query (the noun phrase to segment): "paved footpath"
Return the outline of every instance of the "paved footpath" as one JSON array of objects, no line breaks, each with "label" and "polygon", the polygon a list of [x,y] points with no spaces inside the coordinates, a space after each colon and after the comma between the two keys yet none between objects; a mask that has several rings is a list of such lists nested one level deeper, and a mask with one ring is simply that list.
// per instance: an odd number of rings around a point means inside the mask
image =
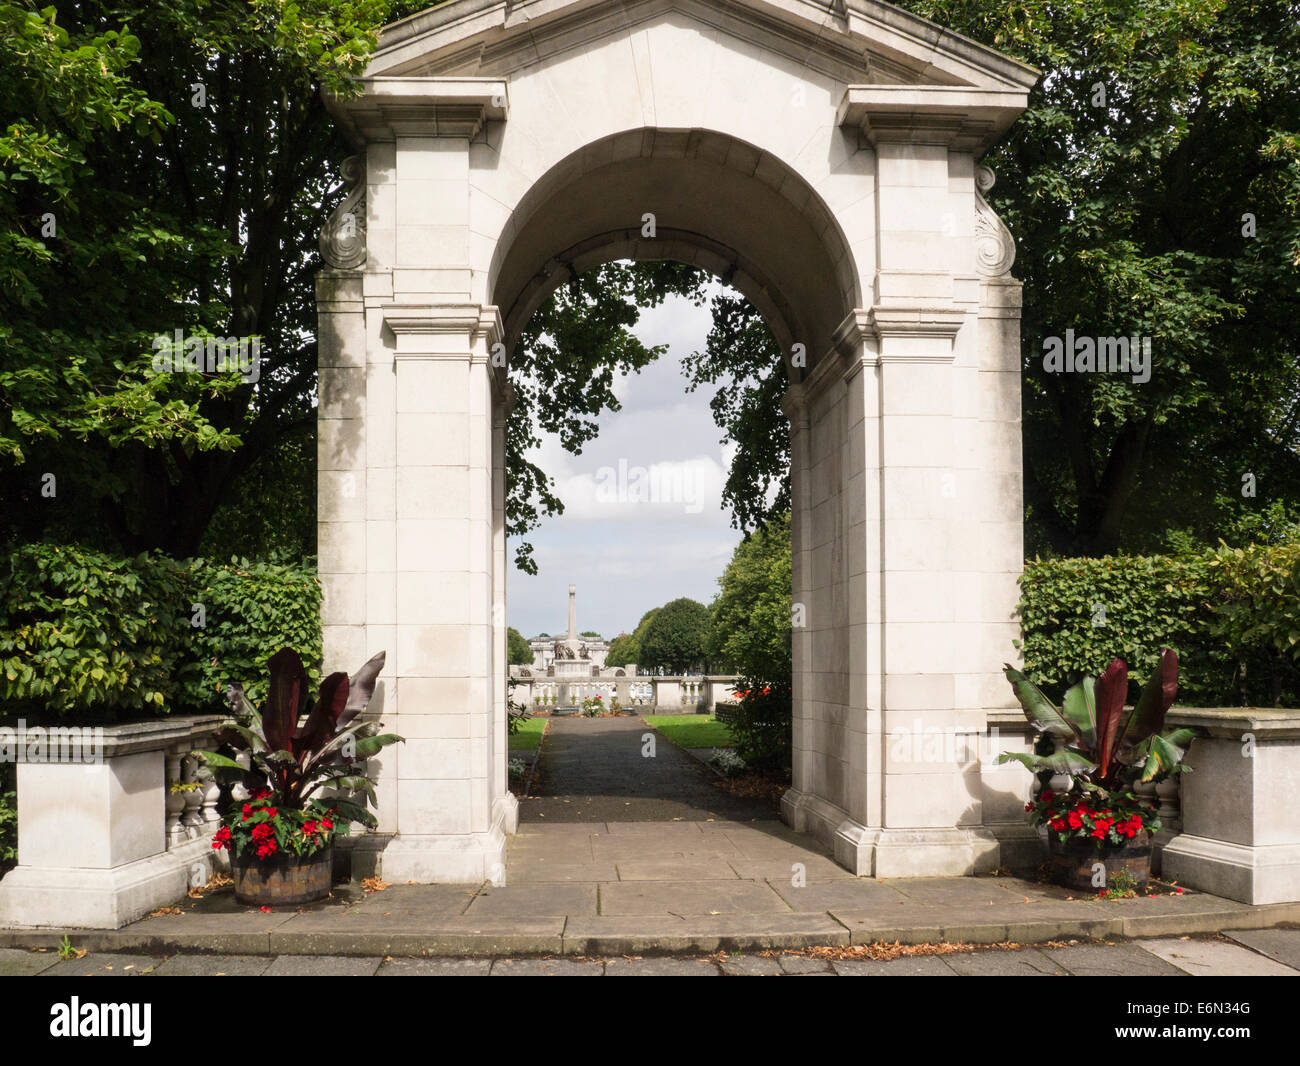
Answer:
[{"label": "paved footpath", "polygon": [[183,954],[165,958],[120,954],[89,955],[79,960],[60,961],[55,953],[0,948],[0,976],[810,976],[1300,976],[1300,929],[1249,931],[1215,939],[1158,939],[1134,942],[1000,950],[992,949],[906,957],[887,961],[825,958],[805,953],[734,954],[700,958],[401,958],[314,956],[227,956]]},{"label": "paved footpath", "polygon": [[[732,796],[716,787],[717,774],[635,717],[585,719],[576,716],[552,718],[540,755],[536,777],[529,797],[521,802],[520,817],[526,823],[587,822],[662,822],[697,820],[772,818],[775,812],[764,802]],[[655,754],[647,755],[649,737]]]}]

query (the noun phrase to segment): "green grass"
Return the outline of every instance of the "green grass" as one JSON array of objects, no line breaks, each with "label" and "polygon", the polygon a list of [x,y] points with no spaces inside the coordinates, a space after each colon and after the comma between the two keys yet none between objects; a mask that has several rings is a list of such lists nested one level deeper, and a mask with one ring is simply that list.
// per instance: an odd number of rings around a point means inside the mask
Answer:
[{"label": "green grass", "polygon": [[536,751],[539,747],[548,718],[533,717],[524,721],[520,726],[517,732],[508,736],[508,751]]},{"label": "green grass", "polygon": [[715,720],[714,716],[694,715],[643,715],[643,720],[666,735],[673,742],[684,748],[732,747],[733,742],[728,726]]}]

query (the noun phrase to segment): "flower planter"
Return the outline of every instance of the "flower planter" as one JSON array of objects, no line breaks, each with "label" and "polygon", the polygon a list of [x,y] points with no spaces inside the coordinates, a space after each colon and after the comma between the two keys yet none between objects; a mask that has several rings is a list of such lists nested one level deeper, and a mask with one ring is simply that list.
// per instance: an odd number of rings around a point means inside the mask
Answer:
[{"label": "flower planter", "polygon": [[295,906],[324,899],[329,895],[332,883],[333,847],[332,843],[309,857],[301,857],[290,854],[279,854],[263,859],[250,855],[241,857],[231,853],[230,860],[236,900],[242,904],[254,906]]},{"label": "flower planter", "polygon": [[1095,892],[1100,889],[1094,882],[1096,864],[1101,863],[1105,868],[1105,885],[1110,885],[1115,877],[1122,873],[1133,879],[1136,888],[1143,888],[1149,883],[1152,848],[1150,833],[1144,832],[1120,845],[1105,845],[1099,849],[1093,840],[1073,837],[1061,842],[1055,833],[1048,832],[1050,877],[1053,882],[1062,886],[1088,892]]}]

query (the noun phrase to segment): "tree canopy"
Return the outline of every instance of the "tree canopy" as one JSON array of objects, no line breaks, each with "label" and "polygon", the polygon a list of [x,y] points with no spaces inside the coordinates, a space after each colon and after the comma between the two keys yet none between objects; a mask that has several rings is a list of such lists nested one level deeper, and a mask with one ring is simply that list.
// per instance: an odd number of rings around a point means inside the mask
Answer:
[{"label": "tree canopy", "polygon": [[[315,277],[320,225],[343,195],[337,165],[350,152],[321,103],[321,89],[348,94],[384,22],[430,5],[380,0],[203,0],[59,2],[41,10],[0,0],[0,246],[0,489],[7,504],[0,522],[6,540],[78,540],[116,551],[312,553],[315,523]],[[903,0],[900,5],[1042,68],[1028,111],[986,158],[999,177],[989,197],[1016,237],[1025,297],[1022,339],[1027,544],[1031,552],[1089,553],[1269,535],[1300,520],[1300,351],[1300,16],[1288,0],[1064,0]],[[510,357],[519,402],[508,427],[507,523],[521,569],[536,570],[527,534],[563,508],[549,475],[529,459],[544,430],[575,455],[594,437],[601,413],[619,409],[612,383],[663,353],[631,335],[640,310],[675,295],[708,300],[705,276],[691,266],[614,263],[574,278],[539,309]],[[717,386],[711,409],[722,437],[736,445],[723,496],[737,529],[751,531],[789,508],[787,425],[778,405],[786,376],[772,336],[751,305],[730,291],[712,298],[713,327],[701,350],[683,360],[687,388]],[[1146,383],[1106,374],[1052,374],[1043,366],[1044,341],[1072,329],[1081,335],[1150,337],[1154,372]],[[155,340],[239,337],[261,345],[258,377],[156,371]]]},{"label": "tree canopy", "polygon": [[740,543],[719,580],[720,591],[712,604],[707,651],[713,668],[738,673],[753,683],[787,681],[791,678],[791,535],[789,514],[782,514]]},{"label": "tree canopy", "polygon": [[709,609],[696,601],[683,597],[671,601],[655,611],[639,640],[640,666],[662,670],[670,674],[692,672],[706,665],[709,622]]}]

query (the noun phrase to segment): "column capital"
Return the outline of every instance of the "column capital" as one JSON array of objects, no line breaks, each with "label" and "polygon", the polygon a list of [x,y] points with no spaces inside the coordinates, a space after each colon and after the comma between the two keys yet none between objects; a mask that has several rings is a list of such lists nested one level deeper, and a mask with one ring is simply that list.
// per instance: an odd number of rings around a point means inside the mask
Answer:
[{"label": "column capital", "polygon": [[[398,340],[397,358],[489,359],[493,347],[499,343],[503,332],[500,312],[495,306],[472,304],[415,303],[409,304],[387,303],[381,306],[384,323]],[[407,338],[429,338],[423,341],[403,341]]]}]

